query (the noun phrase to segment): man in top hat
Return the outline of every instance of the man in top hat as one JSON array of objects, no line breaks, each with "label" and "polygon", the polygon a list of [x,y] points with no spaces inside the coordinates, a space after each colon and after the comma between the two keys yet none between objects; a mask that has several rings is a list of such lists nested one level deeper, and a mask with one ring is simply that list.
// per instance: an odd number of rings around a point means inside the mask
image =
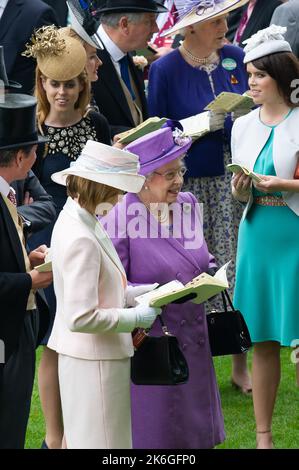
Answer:
[{"label": "man in top hat", "polygon": [[0,448],[23,448],[29,414],[35,367],[35,352],[38,330],[37,304],[40,310],[45,308],[40,297],[34,294],[37,289],[47,287],[52,281],[52,273],[41,273],[33,267],[43,263],[45,256],[46,246],[41,246],[27,255],[22,228],[17,212],[15,195],[10,182],[24,179],[35,161],[37,145],[45,139],[38,137],[35,120],[36,99],[30,96],[21,94],[8,94],[5,98],[5,102],[0,104],[0,259],[0,331],[1,349],[3,353],[0,358],[1,366],[0,397]]},{"label": "man in top hat", "polygon": [[57,20],[54,11],[46,4],[40,0],[0,0],[0,45],[4,45],[5,62],[6,64],[8,79],[18,81],[22,86],[22,92],[31,94],[33,92],[35,72],[35,61],[32,59],[29,60],[21,55],[34,30],[42,26],[52,24],[57,24]]},{"label": "man in top hat", "polygon": [[93,86],[95,100],[100,110],[107,117],[113,135],[136,126],[145,120],[148,116],[142,71],[134,65],[130,52],[147,47],[147,43],[151,40],[152,35],[159,30],[156,21],[157,13],[168,11],[163,5],[153,0],[119,0],[115,1],[107,0],[102,2],[98,12],[101,23],[97,33],[104,46],[103,50],[98,51],[98,55],[103,63],[101,68],[100,79]]}]

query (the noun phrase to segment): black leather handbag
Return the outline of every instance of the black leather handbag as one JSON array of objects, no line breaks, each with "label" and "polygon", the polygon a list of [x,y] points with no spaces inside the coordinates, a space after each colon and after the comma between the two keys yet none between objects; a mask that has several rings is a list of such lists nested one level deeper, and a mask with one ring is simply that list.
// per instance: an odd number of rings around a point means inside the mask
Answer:
[{"label": "black leather handbag", "polygon": [[174,385],[186,383],[189,376],[188,364],[179,346],[177,338],[169,333],[160,315],[158,317],[162,325],[163,335],[158,337],[150,336],[146,334],[142,342],[139,342],[139,346],[131,360],[131,379],[134,384],[139,385]]},{"label": "black leather handbag", "polygon": [[[219,356],[244,353],[248,351],[252,345],[250,335],[245,321],[240,311],[234,309],[232,302],[227,291],[223,291],[222,295],[224,311],[212,311],[207,314],[207,320],[210,345],[212,356]],[[228,310],[226,299],[227,300],[231,310]]]}]

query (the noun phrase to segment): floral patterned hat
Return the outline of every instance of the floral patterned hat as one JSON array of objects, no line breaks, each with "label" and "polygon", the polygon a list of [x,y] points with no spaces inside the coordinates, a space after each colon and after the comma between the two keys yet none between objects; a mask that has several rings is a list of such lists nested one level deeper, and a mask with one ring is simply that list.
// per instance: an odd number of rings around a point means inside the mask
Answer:
[{"label": "floral patterned hat", "polygon": [[169,36],[188,26],[201,22],[217,18],[228,13],[233,10],[246,4],[250,0],[175,0],[175,4],[178,16],[178,20],[172,28],[164,32],[161,36]]}]

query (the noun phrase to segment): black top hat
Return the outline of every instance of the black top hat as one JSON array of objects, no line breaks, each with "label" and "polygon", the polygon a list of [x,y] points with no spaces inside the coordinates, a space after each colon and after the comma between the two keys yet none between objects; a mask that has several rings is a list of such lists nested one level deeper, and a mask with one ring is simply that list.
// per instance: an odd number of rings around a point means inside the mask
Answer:
[{"label": "black top hat", "polygon": [[47,138],[38,136],[36,125],[36,106],[37,102],[35,98],[29,95],[21,94],[6,94],[4,103],[0,102],[0,149],[7,149],[20,148],[29,145],[39,144],[47,141]]},{"label": "black top hat", "polygon": [[[5,89],[19,89],[23,86],[17,82],[13,81],[9,81],[7,76],[4,58],[4,50],[3,46],[0,45],[0,81],[1,81],[1,79],[4,84]],[[0,89],[1,87],[1,82],[0,83]]]},{"label": "black top hat", "polygon": [[153,0],[107,0],[100,2],[101,6],[97,10],[97,14],[109,13],[126,12],[144,12],[163,13],[169,10],[161,3],[157,1]]}]

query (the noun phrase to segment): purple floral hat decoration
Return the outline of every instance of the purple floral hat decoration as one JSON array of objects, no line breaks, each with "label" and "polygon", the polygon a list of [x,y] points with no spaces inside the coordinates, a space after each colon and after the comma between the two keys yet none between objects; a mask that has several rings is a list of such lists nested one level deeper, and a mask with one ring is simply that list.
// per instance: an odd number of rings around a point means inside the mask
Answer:
[{"label": "purple floral hat decoration", "polygon": [[159,168],[185,154],[192,144],[192,138],[184,136],[181,124],[177,121],[168,120],[161,129],[150,133],[138,139],[126,146],[124,150],[131,152],[138,155],[140,163],[140,175],[147,175]]},{"label": "purple floral hat decoration", "polygon": [[161,35],[164,36],[169,36],[188,26],[201,22],[216,18],[226,14],[233,10],[246,4],[250,0],[176,0],[175,2],[178,20],[172,28]]}]

